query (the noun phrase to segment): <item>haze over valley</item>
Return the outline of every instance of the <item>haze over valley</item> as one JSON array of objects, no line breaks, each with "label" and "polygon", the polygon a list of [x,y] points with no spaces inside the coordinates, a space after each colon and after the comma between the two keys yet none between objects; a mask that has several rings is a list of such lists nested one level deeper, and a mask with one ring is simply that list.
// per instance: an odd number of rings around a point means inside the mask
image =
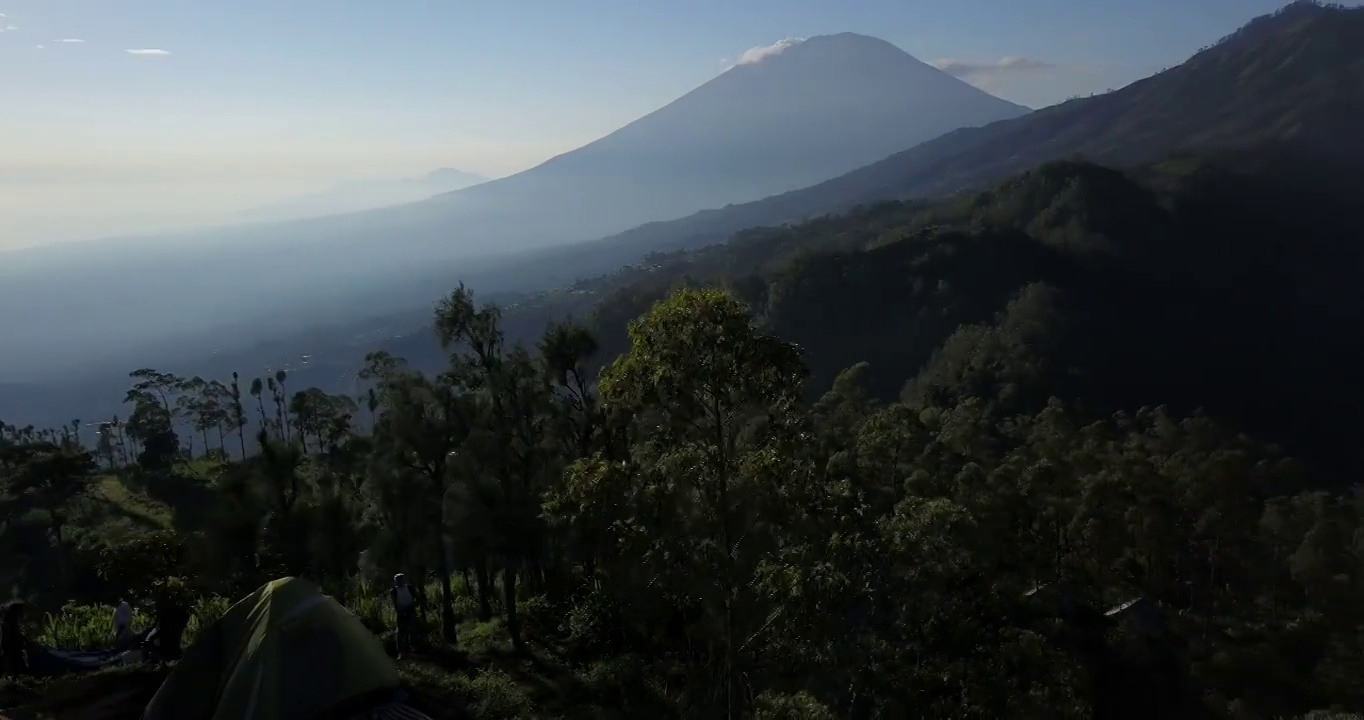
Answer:
[{"label": "haze over valley", "polygon": [[[321,373],[334,383],[375,338],[412,334],[424,324],[431,301],[460,279],[495,297],[516,298],[611,271],[646,254],[719,242],[748,227],[794,221],[880,199],[944,193],[974,186],[1075,151],[1121,162],[1140,162],[1180,148],[1189,135],[1172,131],[1135,145],[1119,120],[1094,123],[1095,108],[1124,104],[1134,123],[1158,111],[1141,82],[1110,96],[1069,101],[1034,113],[978,88],[1048,70],[1048,63],[1009,59],[994,66],[943,60],[925,63],[887,42],[864,34],[839,33],[784,40],[729,57],[715,78],[593,142],[497,180],[455,169],[333,184],[320,190],[299,190],[234,211],[221,227],[48,245],[4,253],[0,269],[0,303],[26,311],[0,316],[0,333],[8,339],[0,380],[14,390],[9,406],[44,392],[56,380],[80,378],[82,388],[114,383],[127,367],[154,364],[207,368],[225,362],[270,365],[331,362]],[[105,411],[80,400],[60,406],[60,416]],[[1214,135],[1237,130],[1190,110]],[[65,214],[95,227],[105,223],[99,212]],[[1221,100],[1207,112],[1242,112]],[[190,184],[189,194],[213,194],[214,187]],[[181,204],[166,193],[170,213]]]},{"label": "haze over valley", "polygon": [[99,347],[99,362],[134,359],[151,344],[240,347],[243,339],[263,339],[352,318],[358,306],[375,315],[423,306],[455,277],[466,277],[488,291],[529,290],[573,280],[576,276],[552,272],[545,277],[506,265],[502,276],[487,272],[494,257],[609,235],[649,221],[677,218],[699,210],[755,200],[831,178],[957,128],[982,125],[1028,112],[1024,107],[996,98],[873,37],[846,33],[784,44],[768,54],[736,65],[681,98],[593,142],[515,175],[422,200],[339,215],[186,232],[178,235],[123,239],[11,252],[0,272],[0,302],[27,304],[31,312],[4,320],[0,330],[15,342],[6,367],[9,379],[46,380],[34,373],[72,373],[91,357],[88,347]]}]

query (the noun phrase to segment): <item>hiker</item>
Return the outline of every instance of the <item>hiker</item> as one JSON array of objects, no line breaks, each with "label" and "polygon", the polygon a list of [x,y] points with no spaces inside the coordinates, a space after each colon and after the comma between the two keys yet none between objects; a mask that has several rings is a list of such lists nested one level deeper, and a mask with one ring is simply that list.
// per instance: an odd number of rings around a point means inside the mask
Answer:
[{"label": "hiker", "polygon": [[132,636],[132,624],[133,612],[129,603],[121,598],[113,613],[113,626],[115,638],[115,647],[123,648]]},{"label": "hiker", "polygon": [[398,573],[394,576],[391,597],[395,611],[397,622],[395,637],[396,650],[398,659],[402,658],[404,651],[411,652],[411,633],[417,601],[417,596],[404,573]]},{"label": "hiker", "polygon": [[183,634],[190,618],[188,611],[181,602],[170,593],[162,593],[156,602],[157,645],[161,658],[169,660],[179,659],[182,653],[181,647]]},{"label": "hiker", "polygon": [[22,633],[22,622],[23,602],[13,601],[3,607],[3,616],[0,620],[0,675],[10,677],[30,674],[26,642]]}]

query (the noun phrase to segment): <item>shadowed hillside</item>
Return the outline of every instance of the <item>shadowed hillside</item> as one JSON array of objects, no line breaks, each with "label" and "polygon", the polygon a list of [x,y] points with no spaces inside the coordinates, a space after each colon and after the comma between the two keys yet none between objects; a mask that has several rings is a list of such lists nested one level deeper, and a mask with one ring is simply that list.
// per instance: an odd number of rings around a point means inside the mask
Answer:
[{"label": "shadowed hillside", "polygon": [[[898,396],[905,375],[923,371],[910,394],[935,398],[932,378],[1030,363],[1027,378],[985,379],[981,391],[1008,392],[1022,411],[1054,394],[1081,400],[1099,414],[1142,404],[1165,403],[1186,412],[1198,406],[1279,440],[1343,473],[1356,458],[1347,441],[1360,427],[1349,408],[1362,401],[1351,378],[1364,356],[1364,346],[1350,329],[1364,319],[1357,288],[1364,248],[1349,239],[1364,236],[1364,224],[1338,190],[1352,183],[1351,177],[1317,173],[1325,168],[1264,149],[1255,154],[1254,173],[1241,170],[1243,155],[1172,160],[1126,173],[1087,163],[1055,162],[984,191],[934,203],[884,203],[804,225],[746,231],[726,245],[654,257],[645,268],[578,285],[579,297],[602,298],[594,322],[609,352],[625,347],[624,323],[680,284],[722,282],[750,302],[774,332],[804,347],[819,388],[845,366],[869,361],[868,387],[879,397]],[[550,299],[582,313],[592,302]]]}]

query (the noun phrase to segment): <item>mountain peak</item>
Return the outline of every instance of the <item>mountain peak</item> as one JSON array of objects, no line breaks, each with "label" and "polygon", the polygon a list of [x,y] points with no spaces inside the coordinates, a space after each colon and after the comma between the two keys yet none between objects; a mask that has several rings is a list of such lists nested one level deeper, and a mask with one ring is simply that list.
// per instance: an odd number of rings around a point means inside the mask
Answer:
[{"label": "mountain peak", "polygon": [[[921,62],[884,40],[852,32],[808,38],[788,38],[746,52],[733,67],[665,106],[589,144],[557,156],[529,170],[440,198],[440,202],[488,214],[507,212],[523,224],[515,234],[540,241],[600,237],[648,221],[678,218],[702,209],[755,200],[832,178],[958,128],[979,126],[1026,113],[1027,109],[999,98]],[[500,233],[509,232],[512,222],[500,217],[486,221]],[[523,202],[540,208],[532,220],[518,209]]]},{"label": "mountain peak", "polygon": [[[826,63],[832,62],[845,66],[855,63],[871,64],[884,62],[903,63],[907,60],[918,60],[895,45],[878,37],[851,32],[842,32],[803,38],[787,38],[768,45],[751,49],[741,56],[735,67],[780,64],[796,64],[805,62]],[[775,63],[779,59],[783,62]]]},{"label": "mountain peak", "polygon": [[1362,8],[1350,8],[1337,4],[1322,3],[1317,0],[1295,0],[1276,11],[1254,18],[1231,34],[1225,37],[1212,47],[1216,48],[1244,44],[1257,44],[1278,36],[1297,31],[1305,25],[1313,24],[1322,18],[1349,13],[1360,13]]},{"label": "mountain peak", "polygon": [[473,184],[486,181],[489,179],[479,174],[449,167],[443,167],[432,171],[421,177],[420,181],[436,183],[456,183]]},{"label": "mountain peak", "polygon": [[873,36],[851,32],[841,32],[810,37],[804,44],[809,47],[836,48],[840,49],[861,48],[885,50],[890,49],[900,53],[905,52],[886,40]]}]

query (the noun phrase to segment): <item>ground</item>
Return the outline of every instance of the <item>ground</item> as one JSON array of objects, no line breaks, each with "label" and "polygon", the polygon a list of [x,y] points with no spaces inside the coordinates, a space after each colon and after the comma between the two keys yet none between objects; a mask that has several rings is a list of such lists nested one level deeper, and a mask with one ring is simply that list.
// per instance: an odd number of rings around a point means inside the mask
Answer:
[{"label": "ground", "polygon": [[[625,687],[612,687],[613,682],[596,667],[577,670],[552,657],[552,650],[535,646],[520,654],[499,642],[468,651],[437,648],[397,662],[405,686],[412,694],[412,704],[436,720],[520,718],[584,718],[669,717],[665,709],[632,703]],[[170,669],[162,666],[113,669],[55,679],[0,682],[0,709],[0,720],[137,720]],[[486,632],[479,626],[496,624],[466,623],[464,628],[476,637]]]}]

